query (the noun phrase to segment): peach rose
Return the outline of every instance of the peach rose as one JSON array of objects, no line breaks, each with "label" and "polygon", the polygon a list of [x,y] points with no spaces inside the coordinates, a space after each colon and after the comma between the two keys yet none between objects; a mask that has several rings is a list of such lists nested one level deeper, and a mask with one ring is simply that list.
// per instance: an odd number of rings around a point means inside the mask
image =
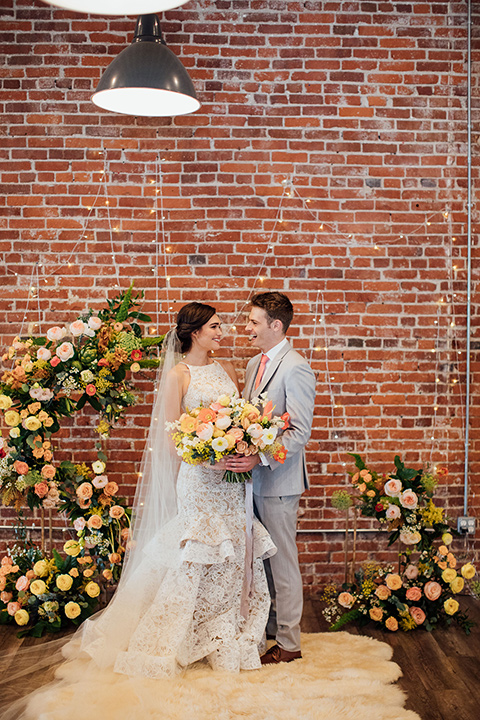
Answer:
[{"label": "peach rose", "polygon": [[87,509],[90,507],[91,503],[91,499],[87,499],[83,500],[84,499],[78,499],[77,502],[80,508],[83,509]]},{"label": "peach rose", "polygon": [[17,460],[14,464],[14,468],[16,472],[20,475],[24,475],[28,473],[29,469],[29,467],[27,463]]},{"label": "peach rose", "polygon": [[43,478],[48,480],[52,480],[56,473],[56,469],[53,465],[49,464],[47,464],[42,467],[41,474]]},{"label": "peach rose", "polygon": [[413,580],[417,578],[419,573],[418,567],[412,564],[410,564],[406,567],[405,571],[405,575],[409,580]]},{"label": "peach rose", "polygon": [[425,613],[421,608],[416,606],[412,606],[410,609],[410,614],[414,621],[415,621],[416,625],[420,625],[425,621],[426,617]]},{"label": "peach rose", "polygon": [[19,591],[24,591],[28,589],[30,583],[28,578],[24,575],[17,579],[15,586],[18,592]]},{"label": "peach rose", "polygon": [[457,561],[455,557],[452,553],[448,553],[447,558],[448,563],[450,568],[455,568],[457,565]]},{"label": "peach rose", "polygon": [[360,476],[359,473],[359,472],[357,472],[352,476],[351,481],[354,485],[358,480]]},{"label": "peach rose", "polygon": [[199,423],[196,429],[196,433],[199,438],[204,441],[208,441],[212,438],[214,431],[214,427],[212,423],[207,423],[201,422],[203,423]]},{"label": "peach rose", "polygon": [[417,602],[421,599],[422,595],[422,592],[420,588],[416,586],[412,586],[414,587],[409,587],[406,592],[406,598],[411,601],[413,602]]},{"label": "peach rose", "polygon": [[351,608],[355,601],[354,597],[351,593],[347,592],[343,592],[339,594],[338,599],[338,603],[343,607],[347,608]]},{"label": "peach rose", "polygon": [[424,593],[428,600],[433,601],[437,600],[440,596],[442,592],[442,589],[439,583],[435,581],[430,581],[425,584],[424,589]]},{"label": "peach rose", "polygon": [[34,491],[37,496],[41,498],[45,497],[48,493],[49,487],[48,489],[48,485],[46,482],[42,482],[34,485]]},{"label": "peach rose", "polygon": [[92,479],[92,484],[95,488],[99,489],[103,488],[107,485],[108,481],[108,476],[106,475],[98,475]]},{"label": "peach rose", "polygon": [[118,491],[118,484],[112,481],[108,482],[106,486],[104,487],[104,491],[105,495],[110,496],[115,496]]},{"label": "peach rose", "polygon": [[54,326],[47,331],[47,338],[52,341],[57,342],[65,337],[66,331],[64,327]]},{"label": "peach rose", "polygon": [[14,616],[16,612],[18,612],[21,608],[21,607],[20,603],[16,602],[9,602],[7,605],[7,611],[10,616]]},{"label": "peach rose", "polygon": [[2,591],[5,589],[6,585],[6,580],[5,576],[0,574],[0,591]]},{"label": "peach rose", "polygon": [[73,345],[69,342],[63,342],[60,346],[56,348],[55,355],[63,362],[65,362],[73,357],[75,352]]},{"label": "peach rose", "polygon": [[401,512],[399,507],[398,506],[394,504],[390,504],[387,508],[386,513],[386,517],[388,520],[392,520],[397,519],[401,516]]},{"label": "peach rose", "polygon": [[86,327],[82,320],[78,320],[70,324],[69,328],[70,332],[73,337],[77,337],[81,335],[85,332]]},{"label": "peach rose", "polygon": [[10,602],[13,596],[14,595],[10,592],[2,591],[0,594],[0,600],[6,604]]},{"label": "peach rose", "polygon": [[385,585],[381,585],[377,587],[375,591],[375,595],[381,600],[386,600],[391,594],[391,590],[387,587]]},{"label": "peach rose", "polygon": [[370,618],[374,621],[378,622],[382,620],[383,616],[383,612],[382,608],[374,606],[370,608],[369,613]]},{"label": "peach rose", "polygon": [[240,428],[236,427],[233,427],[229,429],[229,434],[234,437],[236,443],[237,443],[243,439],[243,432]]},{"label": "peach rose", "polygon": [[82,500],[86,500],[91,498],[93,493],[93,487],[89,482],[85,482],[77,487],[76,492],[77,497]]},{"label": "peach rose", "polygon": [[396,479],[391,479],[386,482],[384,487],[384,491],[387,496],[394,497],[398,497],[402,489],[402,485],[400,480]]},{"label": "peach rose", "polygon": [[44,361],[48,361],[51,357],[51,352],[48,348],[42,347],[40,347],[37,351],[37,359]]},{"label": "peach rose", "polygon": [[125,513],[125,512],[124,508],[118,505],[115,505],[110,508],[109,513],[110,517],[114,519],[120,519]]},{"label": "peach rose", "polygon": [[92,329],[96,331],[97,330],[101,327],[102,323],[101,319],[97,316],[91,316],[88,321],[88,326]]},{"label": "peach rose", "polygon": [[247,433],[254,439],[258,439],[262,437],[263,433],[263,427],[258,423],[252,423],[247,429]]},{"label": "peach rose", "polygon": [[113,576],[113,574],[111,570],[110,569],[106,569],[102,571],[102,576],[103,576],[105,580],[109,581],[112,580]]},{"label": "peach rose", "polygon": [[400,503],[404,508],[409,509],[415,509],[418,504],[418,496],[411,490],[407,489],[400,494],[399,499]]},{"label": "peach rose", "polygon": [[447,547],[444,545],[440,545],[437,552],[442,555],[447,556],[449,552]]},{"label": "peach rose", "polygon": [[94,514],[89,518],[87,522],[87,526],[91,529],[99,529],[103,526],[103,522],[101,517],[98,515]]},{"label": "peach rose", "polygon": [[245,455],[248,450],[248,443],[242,440],[238,442],[236,446],[236,450],[238,454]]},{"label": "peach rose", "polygon": [[385,622],[385,624],[386,628],[393,632],[397,630],[398,630],[398,622],[394,617],[390,616],[390,618],[389,616]]},{"label": "peach rose", "polygon": [[32,403],[27,406],[29,413],[33,415],[38,412],[41,408],[41,403],[37,402],[33,402],[35,403]]},{"label": "peach rose", "polygon": [[385,580],[387,587],[392,590],[397,590],[402,587],[402,581],[401,577],[397,574],[390,573],[386,576]]}]

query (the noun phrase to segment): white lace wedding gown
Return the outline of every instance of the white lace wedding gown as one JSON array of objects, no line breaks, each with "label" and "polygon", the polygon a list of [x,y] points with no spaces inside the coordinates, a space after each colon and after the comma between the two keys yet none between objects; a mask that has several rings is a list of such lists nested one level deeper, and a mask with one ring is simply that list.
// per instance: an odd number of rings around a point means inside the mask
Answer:
[{"label": "white lace wedding gown", "polygon": [[[63,656],[72,661],[63,663],[56,671],[57,680],[33,694],[22,707],[22,712],[7,717],[29,720],[85,719],[84,698],[88,697],[89,712],[101,712],[103,718],[139,718],[138,712],[149,702],[162,702],[157,696],[158,688],[152,680],[175,675],[191,664],[206,659],[212,668],[231,671],[252,670],[260,667],[259,651],[269,613],[270,599],[262,559],[275,553],[276,549],[264,527],[254,519],[254,582],[247,617],[243,618],[240,611],[245,562],[245,486],[222,481],[223,471],[210,466],[193,466],[182,462],[177,482],[178,513],[146,547],[145,558],[102,613],[84,623],[71,642],[62,649]],[[214,362],[206,366],[190,366],[191,380],[183,402],[184,407],[207,405],[224,393],[231,394],[235,386],[220,364]]]}]

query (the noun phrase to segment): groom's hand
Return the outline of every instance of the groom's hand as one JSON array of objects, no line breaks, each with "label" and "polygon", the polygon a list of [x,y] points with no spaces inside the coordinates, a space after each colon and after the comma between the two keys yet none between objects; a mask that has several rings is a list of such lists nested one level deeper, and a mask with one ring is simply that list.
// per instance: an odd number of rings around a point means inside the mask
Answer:
[{"label": "groom's hand", "polygon": [[226,467],[227,469],[236,473],[240,473],[247,472],[253,469],[256,465],[260,463],[261,461],[258,454],[248,456],[235,454],[237,455],[227,457]]}]

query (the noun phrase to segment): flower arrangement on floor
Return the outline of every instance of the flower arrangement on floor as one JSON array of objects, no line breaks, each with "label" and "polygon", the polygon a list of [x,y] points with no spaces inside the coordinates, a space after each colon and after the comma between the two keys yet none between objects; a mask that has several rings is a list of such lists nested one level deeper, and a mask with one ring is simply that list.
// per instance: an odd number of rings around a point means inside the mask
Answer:
[{"label": "flower arrangement on floor", "polygon": [[126,409],[136,403],[132,384],[125,379],[127,371],[135,373],[142,367],[155,366],[159,362],[154,358],[145,358],[150,350],[161,345],[163,337],[143,337],[138,321],[147,322],[151,319],[137,310],[144,293],[133,295],[131,287],[109,302],[96,316],[90,311],[70,324],[68,329],[58,326],[50,327],[45,337],[16,338],[3,359],[4,363],[11,363],[10,368],[5,370],[0,380],[0,407],[9,430],[7,443],[3,440],[0,461],[0,489],[3,504],[8,505],[53,508],[59,504],[59,485],[63,480],[54,464],[51,438],[60,428],[63,417],[69,417],[89,403],[100,415],[97,431],[101,437],[107,437],[113,424],[118,421]]},{"label": "flower arrangement on floor", "polygon": [[399,557],[399,572],[394,572],[393,567],[370,563],[359,569],[351,583],[344,583],[340,593],[334,585],[327,586],[324,593],[325,604],[324,615],[332,624],[330,629],[335,630],[354,620],[372,621],[391,631],[416,629],[422,627],[429,631],[441,624],[449,625],[454,619],[468,634],[473,624],[461,610],[457,596],[465,589],[465,581],[471,581],[476,573],[475,567],[468,561],[457,571],[458,561],[448,546],[452,543],[453,533],[445,519],[443,509],[436,506],[431,498],[439,476],[447,476],[447,469],[441,468],[435,476],[431,471],[407,469],[397,455],[395,459],[395,472],[389,475],[379,474],[367,468],[361,457],[354,454],[357,471],[351,473],[353,489],[359,492],[359,497],[341,489],[332,495],[332,504],[339,509],[347,509],[353,505],[366,517],[375,517],[383,524],[387,524],[390,532],[389,545],[398,540],[405,546]]},{"label": "flower arrangement on floor", "polygon": [[[179,456],[187,463],[196,464],[206,462],[215,463],[228,454],[254,455],[260,451],[271,456],[278,462],[283,463],[288,452],[277,438],[278,432],[287,428],[289,419],[287,412],[281,417],[273,415],[273,404],[263,395],[259,396],[263,407],[262,411],[244,399],[234,394],[221,396],[207,407],[198,407],[183,413],[177,421],[165,423],[171,434]],[[231,482],[243,482],[251,477],[251,472],[237,473],[227,470],[224,475],[224,480]]]},{"label": "flower arrangement on floor", "polygon": [[13,548],[10,554],[1,559],[0,570],[0,624],[14,623],[23,628],[18,634],[19,638],[28,634],[38,638],[45,632],[56,632],[72,624],[78,625],[93,613],[98,605],[101,589],[97,579],[98,571],[93,558],[88,556],[80,557],[81,547],[77,540],[68,540],[64,546],[64,558],[55,549],[51,558],[45,557],[39,549],[34,547],[23,549],[17,547]]},{"label": "flower arrangement on floor", "polygon": [[117,483],[110,481],[105,473],[106,465],[100,458],[89,467],[85,464],[75,465],[69,462],[63,462],[60,467],[65,472],[65,480],[61,486],[59,512],[66,514],[77,532],[78,542],[82,553],[92,553],[95,557],[96,565],[102,576],[102,581],[117,582],[120,576],[125,550],[129,540],[131,511],[126,504],[126,500],[117,496],[119,489]]}]

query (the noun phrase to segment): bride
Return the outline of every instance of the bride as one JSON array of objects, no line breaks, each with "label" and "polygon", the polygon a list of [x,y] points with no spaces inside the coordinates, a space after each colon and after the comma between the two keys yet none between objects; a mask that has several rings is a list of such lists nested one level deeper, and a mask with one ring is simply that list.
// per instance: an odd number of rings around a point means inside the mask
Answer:
[{"label": "bride", "polygon": [[[82,698],[95,687],[98,707],[99,679],[105,696],[103,717],[114,717],[109,712],[113,688],[121,677],[127,678],[139,698],[145,687],[141,682],[135,687],[134,679],[160,678],[176,675],[197,661],[206,661],[215,670],[241,671],[261,668],[260,657],[270,601],[262,560],[276,552],[266,529],[255,519],[253,529],[253,584],[245,611],[245,544],[246,532],[245,485],[223,481],[224,464],[194,466],[179,461],[165,431],[165,421],[177,419],[185,409],[209,404],[223,394],[238,392],[236,373],[230,362],[213,360],[210,353],[218,349],[222,335],[221,324],[214,307],[193,301],[179,310],[176,327],[167,334],[162,352],[162,369],[134,505],[133,535],[117,592],[105,610],[86,621],[62,649],[63,662],[56,670],[55,681],[32,694],[1,717],[50,720],[57,717],[83,718]],[[47,650],[54,642],[42,646],[53,663],[55,655]],[[36,667],[28,659],[30,673]]]}]

